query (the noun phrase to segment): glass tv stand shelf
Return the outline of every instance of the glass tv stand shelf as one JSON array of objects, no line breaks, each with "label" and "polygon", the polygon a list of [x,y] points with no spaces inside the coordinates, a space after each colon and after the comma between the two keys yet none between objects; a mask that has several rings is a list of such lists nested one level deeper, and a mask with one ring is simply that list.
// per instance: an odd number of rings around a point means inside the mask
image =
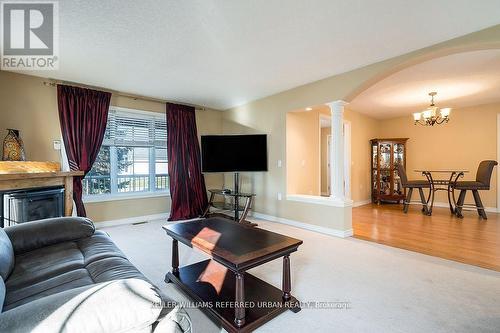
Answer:
[{"label": "glass tv stand shelf", "polygon": [[[249,193],[243,193],[218,189],[209,189],[210,195],[209,203],[202,216],[207,218],[210,213],[210,207],[217,209],[217,212],[227,215],[228,212],[231,212],[231,218],[240,223],[246,223],[245,219],[251,207],[255,194]],[[222,197],[224,201],[216,201],[216,198],[219,198]],[[239,199],[244,199],[244,204],[240,204],[241,200]],[[231,202],[225,202],[229,198]]]}]

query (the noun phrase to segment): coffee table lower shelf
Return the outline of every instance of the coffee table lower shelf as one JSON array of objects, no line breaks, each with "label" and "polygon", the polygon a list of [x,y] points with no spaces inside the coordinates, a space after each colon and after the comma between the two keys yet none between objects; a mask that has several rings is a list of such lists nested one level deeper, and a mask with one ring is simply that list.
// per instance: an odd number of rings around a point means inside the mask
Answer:
[{"label": "coffee table lower shelf", "polygon": [[253,330],[289,309],[295,312],[300,311],[299,302],[293,297],[285,302],[282,298],[282,291],[268,283],[248,273],[244,273],[245,317],[245,324],[241,327],[237,327],[234,322],[235,314],[234,306],[235,298],[235,276],[233,272],[212,260],[207,260],[179,268],[179,273],[168,272],[165,278],[165,282],[172,282],[179,286],[193,301],[202,305],[200,308],[216,322],[221,324],[228,332],[248,332]]}]

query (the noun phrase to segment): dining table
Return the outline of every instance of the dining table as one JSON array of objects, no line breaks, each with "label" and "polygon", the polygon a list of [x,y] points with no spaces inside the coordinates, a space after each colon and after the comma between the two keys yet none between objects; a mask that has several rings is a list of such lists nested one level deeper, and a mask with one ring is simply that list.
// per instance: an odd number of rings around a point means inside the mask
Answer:
[{"label": "dining table", "polygon": [[435,196],[435,192],[440,191],[446,191],[448,198],[449,208],[452,214],[455,214],[456,205],[456,201],[453,188],[453,184],[460,178],[464,176],[464,174],[470,171],[463,169],[416,169],[415,172],[418,172],[425,176],[430,185],[429,195],[427,199],[427,208],[428,215],[432,215],[432,211],[434,203]]}]

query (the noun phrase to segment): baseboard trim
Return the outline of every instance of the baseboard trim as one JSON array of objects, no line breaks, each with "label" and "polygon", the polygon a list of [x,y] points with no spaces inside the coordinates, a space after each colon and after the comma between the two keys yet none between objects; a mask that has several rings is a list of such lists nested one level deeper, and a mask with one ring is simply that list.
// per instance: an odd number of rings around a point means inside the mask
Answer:
[{"label": "baseboard trim", "polygon": [[356,201],[353,203],[353,207],[357,207],[369,204],[373,201],[370,199],[365,199],[367,200]]},{"label": "baseboard trim", "polygon": [[109,227],[114,226],[131,224],[140,222],[156,220],[160,219],[164,219],[167,220],[170,214],[169,212],[165,213],[155,214],[150,215],[140,216],[121,219],[111,220],[99,222],[95,222],[95,225],[97,229],[105,227]]},{"label": "baseboard trim", "polygon": [[[449,204],[446,202],[434,202],[434,207],[436,207],[449,208]],[[485,207],[485,211],[487,212],[496,213],[500,213],[500,210],[494,207]],[[409,204],[414,205],[422,205],[421,202],[415,201],[413,201]],[[468,206],[469,207],[464,207],[463,210],[476,210],[475,208]]]},{"label": "baseboard trim", "polygon": [[353,201],[349,199],[344,198],[340,199],[333,197],[326,197],[309,195],[295,194],[286,194],[286,200],[300,202],[322,205],[337,207],[352,207]]},{"label": "baseboard trim", "polygon": [[[288,225],[332,236],[344,238],[353,236],[353,229],[343,230],[334,229],[313,225],[298,221],[255,212],[251,213],[253,217],[269,221]],[[167,220],[170,213],[165,213],[141,216],[98,222],[95,223],[97,229],[108,227],[123,225],[127,225],[140,222],[163,219]]]},{"label": "baseboard trim", "polygon": [[303,229],[312,231],[332,236],[340,237],[345,238],[353,236],[353,229],[345,230],[341,230],[328,228],[309,224],[302,222],[284,218],[274,216],[256,212],[252,212],[253,217],[269,221],[288,225]]}]

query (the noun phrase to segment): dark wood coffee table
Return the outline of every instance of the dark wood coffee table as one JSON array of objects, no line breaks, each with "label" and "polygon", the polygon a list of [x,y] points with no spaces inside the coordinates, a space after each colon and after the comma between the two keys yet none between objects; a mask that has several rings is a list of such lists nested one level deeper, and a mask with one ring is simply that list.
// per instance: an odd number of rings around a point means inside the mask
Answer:
[{"label": "dark wood coffee table", "polygon": [[[202,220],[175,224],[162,227],[172,239],[172,271],[166,274],[165,281],[175,283],[196,302],[200,304],[202,309],[229,332],[245,332],[253,330],[280,314],[289,309],[295,312],[300,311],[299,302],[291,295],[290,254],[297,250],[303,241],[265,230],[240,224],[224,218],[210,218]],[[283,256],[282,291],[245,271],[250,269]],[[179,268],[178,241],[188,246],[196,248],[210,255],[212,259]]]}]

